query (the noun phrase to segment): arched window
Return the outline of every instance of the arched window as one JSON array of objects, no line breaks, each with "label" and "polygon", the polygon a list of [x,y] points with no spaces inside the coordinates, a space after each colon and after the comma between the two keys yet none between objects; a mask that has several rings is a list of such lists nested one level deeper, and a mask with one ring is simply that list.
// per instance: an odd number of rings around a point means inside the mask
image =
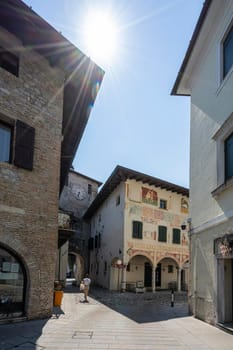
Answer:
[{"label": "arched window", "polygon": [[17,257],[7,250],[0,245],[0,319],[10,318],[23,316],[25,307],[25,294],[26,278],[26,274],[24,268],[22,264]]}]

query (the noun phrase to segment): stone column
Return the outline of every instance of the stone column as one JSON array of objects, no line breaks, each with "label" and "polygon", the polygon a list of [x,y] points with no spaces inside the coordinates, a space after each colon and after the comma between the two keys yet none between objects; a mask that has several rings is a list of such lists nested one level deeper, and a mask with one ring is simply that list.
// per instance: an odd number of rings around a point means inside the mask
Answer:
[{"label": "stone column", "polygon": [[178,281],[177,285],[179,293],[181,290],[181,270],[182,270],[179,266],[177,272],[178,270],[178,274],[177,277]]},{"label": "stone column", "polygon": [[155,275],[156,277],[156,271],[157,265],[153,266],[152,267],[152,292],[155,293],[156,289],[156,280]]}]

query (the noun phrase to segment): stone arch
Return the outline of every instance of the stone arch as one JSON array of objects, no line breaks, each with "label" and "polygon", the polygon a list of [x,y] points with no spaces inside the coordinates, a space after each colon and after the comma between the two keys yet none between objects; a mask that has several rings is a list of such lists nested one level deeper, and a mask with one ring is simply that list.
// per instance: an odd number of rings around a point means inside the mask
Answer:
[{"label": "stone arch", "polygon": [[77,284],[79,285],[86,271],[84,270],[85,268],[84,259],[81,255],[76,252],[70,251],[68,254],[68,268],[72,273],[70,277],[76,278],[75,279]]},{"label": "stone arch", "polygon": [[153,260],[150,255],[146,252],[134,252],[136,253],[132,253],[132,256],[131,254],[128,260],[128,264],[135,256],[145,256],[150,262],[153,267]]},{"label": "stone arch", "polygon": [[156,264],[158,265],[162,260],[166,259],[170,259],[174,261],[177,265],[179,267],[180,267],[180,263],[173,255],[167,254],[166,255],[161,257],[158,259],[157,260]]},{"label": "stone arch", "polygon": [[180,278],[178,278],[180,271],[180,266],[179,262],[174,256],[170,254],[166,254],[166,255],[161,257],[157,260],[156,275],[156,289],[173,289],[177,290],[180,286]]},{"label": "stone arch", "polygon": [[[27,305],[28,281],[29,275],[28,271],[27,266],[24,259],[13,249],[4,243],[0,242],[0,261],[1,271],[5,271],[1,275],[0,279],[1,281],[1,293],[0,297],[1,307],[0,319],[24,316],[27,311]],[[11,283],[13,279],[14,283]],[[14,282],[17,280],[17,283]]]}]

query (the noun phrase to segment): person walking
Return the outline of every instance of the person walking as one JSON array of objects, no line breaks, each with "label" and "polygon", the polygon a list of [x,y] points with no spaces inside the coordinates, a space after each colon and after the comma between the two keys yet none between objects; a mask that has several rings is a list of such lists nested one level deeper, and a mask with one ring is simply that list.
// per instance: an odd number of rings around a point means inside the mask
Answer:
[{"label": "person walking", "polygon": [[91,279],[90,279],[88,274],[86,274],[84,280],[83,278],[84,290],[84,302],[88,302],[88,298],[87,300],[88,295],[91,282]]}]

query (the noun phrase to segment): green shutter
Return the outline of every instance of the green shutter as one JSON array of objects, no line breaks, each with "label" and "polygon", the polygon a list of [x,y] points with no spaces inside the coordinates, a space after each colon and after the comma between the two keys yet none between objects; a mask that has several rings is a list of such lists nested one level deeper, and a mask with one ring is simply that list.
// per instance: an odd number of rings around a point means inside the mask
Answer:
[{"label": "green shutter", "polygon": [[167,242],[167,227],[163,226],[159,226],[159,230],[158,241],[163,242]]},{"label": "green shutter", "polygon": [[142,227],[142,222],[137,221],[133,221],[133,228],[132,237],[135,238],[142,239],[142,233],[143,229],[142,231],[143,225]]},{"label": "green shutter", "polygon": [[180,244],[180,229],[173,229],[173,243],[178,244]]}]

